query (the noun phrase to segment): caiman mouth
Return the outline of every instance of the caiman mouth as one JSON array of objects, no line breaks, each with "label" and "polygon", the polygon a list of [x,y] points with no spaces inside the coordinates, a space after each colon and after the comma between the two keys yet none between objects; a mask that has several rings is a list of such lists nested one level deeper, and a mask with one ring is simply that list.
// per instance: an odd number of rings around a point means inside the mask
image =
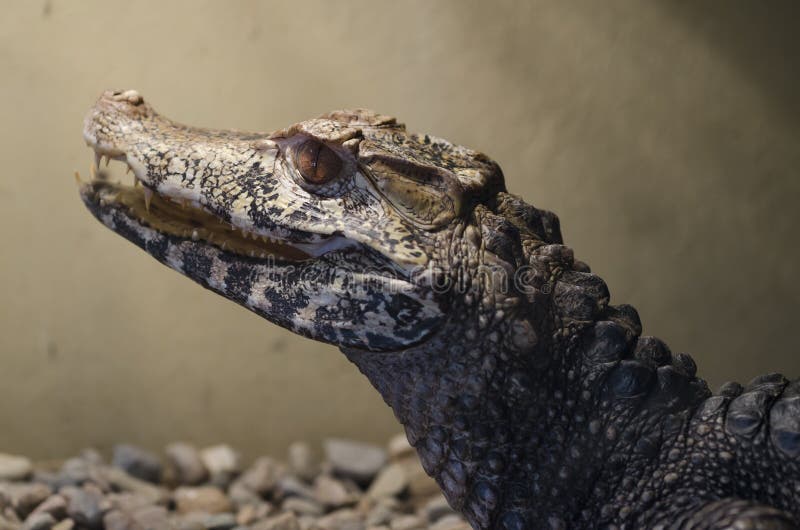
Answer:
[{"label": "caiman mouth", "polygon": [[294,244],[268,236],[242,230],[210,213],[183,200],[172,199],[152,190],[137,179],[132,186],[109,181],[92,169],[92,180],[84,183],[76,172],[81,187],[80,191],[84,201],[105,210],[116,209],[142,225],[166,235],[216,246],[222,250],[244,256],[266,259],[271,256],[284,261],[302,261],[311,258],[314,244]]},{"label": "caiman mouth", "polygon": [[[90,181],[84,182],[78,172],[75,173],[83,200],[87,205],[104,210],[115,209],[142,225],[165,235],[215,246],[225,251],[239,255],[263,259],[272,258],[283,261],[297,262],[312,259],[333,251],[360,244],[338,235],[320,237],[315,241],[292,241],[270,234],[258,233],[238,227],[211,213],[195,202],[154,190],[136,174],[144,169],[128,162],[126,154],[120,150],[100,148],[86,137],[87,144],[94,150],[94,163],[90,168]],[[126,173],[133,176],[133,183],[129,185],[109,180],[106,172],[98,169],[104,163],[107,168],[111,159],[119,161],[126,165]],[[289,235],[292,230],[284,229]]]}]

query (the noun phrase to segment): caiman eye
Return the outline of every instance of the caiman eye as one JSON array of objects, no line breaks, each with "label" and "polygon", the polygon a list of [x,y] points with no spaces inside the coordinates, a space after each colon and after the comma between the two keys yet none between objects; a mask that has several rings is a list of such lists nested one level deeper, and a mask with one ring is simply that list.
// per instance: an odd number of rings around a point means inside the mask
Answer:
[{"label": "caiman eye", "polygon": [[323,143],[313,139],[309,139],[301,144],[296,150],[295,157],[297,168],[304,179],[311,184],[320,185],[327,183],[339,175],[342,170],[343,163],[340,157],[329,147]]}]

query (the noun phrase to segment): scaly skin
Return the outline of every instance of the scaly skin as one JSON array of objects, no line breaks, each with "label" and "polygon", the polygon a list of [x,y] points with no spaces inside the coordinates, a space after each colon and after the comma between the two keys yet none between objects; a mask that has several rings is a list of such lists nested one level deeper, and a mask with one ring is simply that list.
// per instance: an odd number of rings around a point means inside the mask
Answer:
[{"label": "scaly skin", "polygon": [[687,354],[674,354],[657,338],[642,336],[638,316],[631,306],[610,306],[607,286],[562,243],[557,218],[506,192],[500,168],[484,155],[430,136],[409,134],[394,119],[363,110],[335,112],[271,134],[212,131],[178,125],[156,114],[135,91],[104,93],[86,118],[84,137],[98,154],[124,160],[144,187],[128,187],[98,179],[81,185],[82,200],[99,220],[164,263],[206,287],[299,334],[338,345],[376,387],[404,426],[428,473],[435,477],[450,503],[478,529],[571,528],[794,528],[800,513],[800,384],[773,373],[753,381],[745,388],[729,382],[713,397]]}]

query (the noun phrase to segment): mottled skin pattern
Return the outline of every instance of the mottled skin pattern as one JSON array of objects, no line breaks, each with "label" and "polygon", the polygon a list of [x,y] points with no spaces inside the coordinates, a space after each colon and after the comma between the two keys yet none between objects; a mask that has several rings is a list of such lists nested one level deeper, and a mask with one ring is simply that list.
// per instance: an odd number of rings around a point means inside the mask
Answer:
[{"label": "mottled skin pattern", "polygon": [[[409,134],[394,119],[363,110],[335,112],[268,135],[181,127],[155,113],[135,91],[104,93],[86,118],[84,137],[97,153],[125,161],[144,187],[132,188],[98,179],[80,186],[83,199],[96,218],[164,263],[206,287],[299,334],[338,345],[377,388],[403,425],[427,472],[436,478],[447,498],[477,529],[572,528],[794,528],[800,513],[800,383],[772,373],[743,386],[730,382],[712,396],[688,354],[674,353],[659,339],[641,335],[641,323],[632,306],[610,306],[607,286],[562,243],[557,217],[506,192],[501,169],[484,155],[426,135]],[[151,212],[141,205],[154,192]]]}]

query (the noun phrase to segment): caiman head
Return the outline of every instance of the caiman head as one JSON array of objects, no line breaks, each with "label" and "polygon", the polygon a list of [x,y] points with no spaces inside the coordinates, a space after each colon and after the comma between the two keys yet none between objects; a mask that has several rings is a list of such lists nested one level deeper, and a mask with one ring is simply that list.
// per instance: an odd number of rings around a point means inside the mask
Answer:
[{"label": "caiman head", "polygon": [[[269,134],[187,127],[159,115],[135,90],[104,92],[85,118],[84,139],[95,151],[96,165],[105,157],[124,162],[134,174],[134,185],[117,184],[101,176],[80,185],[84,203],[101,222],[169,266],[210,289],[295,332],[325,342],[373,351],[395,350],[419,343],[441,327],[464,290],[453,289],[468,263],[474,267],[486,260],[487,239],[480,236],[491,208],[498,209],[498,196],[509,200],[498,165],[480,153],[428,135],[411,134],[393,118],[362,109],[336,111]],[[514,249],[494,253],[492,260],[511,268],[520,244],[518,235]],[[550,217],[549,235],[558,239],[556,220]],[[500,231],[493,227],[488,246]]]}]

